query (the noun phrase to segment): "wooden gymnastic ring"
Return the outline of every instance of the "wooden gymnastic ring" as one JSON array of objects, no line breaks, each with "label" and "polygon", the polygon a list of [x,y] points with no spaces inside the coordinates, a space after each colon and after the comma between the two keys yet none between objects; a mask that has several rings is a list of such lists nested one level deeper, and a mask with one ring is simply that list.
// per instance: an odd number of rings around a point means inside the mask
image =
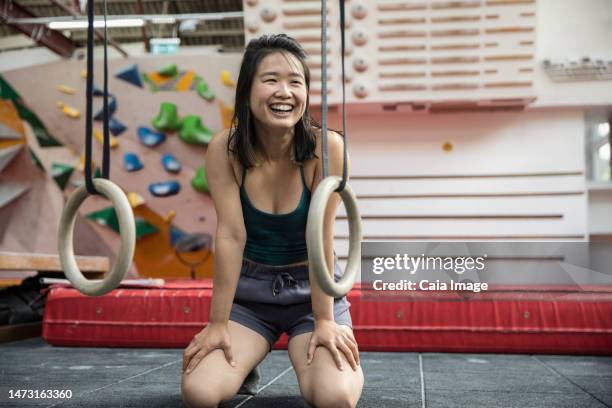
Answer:
[{"label": "wooden gymnastic ring", "polygon": [[349,185],[345,184],[344,190],[339,193],[346,208],[349,226],[349,252],[347,265],[343,276],[340,281],[336,283],[328,269],[325,257],[323,242],[323,227],[325,211],[330,197],[340,184],[342,178],[335,176],[331,176],[322,180],[315,191],[311,200],[307,223],[306,236],[309,263],[310,275],[316,277],[317,283],[325,293],[336,298],[346,295],[351,289],[360,270],[361,264],[361,241],[362,237],[360,216],[355,195]]},{"label": "wooden gymnastic ring", "polygon": [[132,263],[135,247],[135,240],[136,234],[134,217],[131,206],[125,194],[117,185],[106,179],[97,178],[93,180],[94,188],[111,201],[116,211],[119,224],[121,244],[117,258],[110,272],[101,280],[88,280],[79,269],[75,259],[73,245],[73,232],[78,208],[88,196],[85,184],[74,191],[65,204],[60,220],[58,236],[58,247],[61,266],[66,276],[77,290],[85,295],[96,296],[101,296],[115,289],[124,278]]}]

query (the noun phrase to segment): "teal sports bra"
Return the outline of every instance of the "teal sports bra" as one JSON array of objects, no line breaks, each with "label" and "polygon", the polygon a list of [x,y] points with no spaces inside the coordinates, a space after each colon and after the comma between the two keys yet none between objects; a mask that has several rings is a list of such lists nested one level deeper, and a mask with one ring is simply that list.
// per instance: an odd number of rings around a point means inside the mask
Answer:
[{"label": "teal sports bra", "polygon": [[244,186],[244,182],[246,175],[246,169],[243,169],[242,182],[240,188],[240,196],[247,238],[243,256],[248,259],[258,263],[277,266],[301,262],[308,259],[305,233],[311,194],[305,182],[303,165],[299,165],[303,187],[303,191],[298,205],[292,212],[283,214],[273,214],[259,210],[251,203]]}]

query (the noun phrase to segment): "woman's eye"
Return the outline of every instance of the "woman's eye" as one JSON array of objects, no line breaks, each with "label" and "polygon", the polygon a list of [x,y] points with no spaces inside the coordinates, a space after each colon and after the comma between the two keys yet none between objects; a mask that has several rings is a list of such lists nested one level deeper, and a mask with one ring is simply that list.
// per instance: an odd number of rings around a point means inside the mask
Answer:
[{"label": "woman's eye", "polygon": [[297,84],[301,84],[301,82],[299,81],[292,81],[292,83]]},{"label": "woman's eye", "polygon": [[276,80],[274,79],[266,79],[268,80],[263,81],[267,83],[268,82],[276,82]]}]

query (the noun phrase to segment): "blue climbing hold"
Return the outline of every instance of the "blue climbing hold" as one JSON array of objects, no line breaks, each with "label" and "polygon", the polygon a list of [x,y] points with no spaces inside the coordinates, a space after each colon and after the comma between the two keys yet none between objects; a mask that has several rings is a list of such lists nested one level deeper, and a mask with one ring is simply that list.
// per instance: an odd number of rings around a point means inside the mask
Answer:
[{"label": "blue climbing hold", "polygon": [[143,88],[143,84],[140,75],[137,64],[133,64],[128,66],[116,74],[115,77],[123,80],[141,88]]},{"label": "blue climbing hold", "polygon": [[125,153],[124,156],[124,167],[126,171],[130,172],[137,171],[143,168],[144,166],[137,155],[134,153]]},{"label": "blue climbing hold", "polygon": [[150,147],[154,147],[165,141],[166,137],[164,133],[157,132],[147,127],[142,126],[138,128],[138,135],[141,142],[146,146]]},{"label": "blue climbing hold", "polygon": [[179,239],[185,235],[186,235],[186,233],[177,227],[173,225],[170,225],[170,242],[172,247],[174,247],[174,246],[178,239]]},{"label": "blue climbing hold", "polygon": [[166,182],[162,182],[154,183],[150,184],[148,188],[150,193],[155,196],[159,197],[163,197],[175,195],[179,192],[181,187],[179,181],[168,181]]},{"label": "blue climbing hold", "polygon": [[173,155],[169,154],[165,154],[164,156],[163,154],[161,161],[163,165],[166,170],[167,171],[171,173],[178,173],[180,172],[182,168],[181,164]]},{"label": "blue climbing hold", "polygon": [[103,89],[98,86],[95,83],[93,86],[93,96],[103,96],[104,94],[104,93]]},{"label": "blue climbing hold", "polygon": [[[117,104],[116,97],[112,95],[109,94],[108,109],[109,117],[112,117],[117,108]],[[94,120],[99,121],[103,121],[104,119],[104,110],[103,105],[96,114],[95,113]]]},{"label": "blue climbing hold", "polygon": [[111,133],[115,136],[119,136],[122,133],[127,129],[127,127],[114,117],[111,117],[109,121],[109,129]]}]

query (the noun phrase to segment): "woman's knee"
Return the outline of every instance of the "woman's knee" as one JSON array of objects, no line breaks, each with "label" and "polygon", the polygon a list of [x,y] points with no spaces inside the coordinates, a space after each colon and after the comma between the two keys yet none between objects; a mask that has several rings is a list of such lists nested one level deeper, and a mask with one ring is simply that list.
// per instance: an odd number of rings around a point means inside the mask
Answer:
[{"label": "woman's knee", "polygon": [[185,405],[190,408],[215,408],[222,400],[223,396],[220,389],[217,388],[205,383],[195,381],[187,376],[183,378],[181,386],[181,393],[182,399]]},{"label": "woman's knee", "polygon": [[[233,376],[224,376],[220,375],[201,377],[203,376],[196,377],[192,374],[188,375],[184,375],[181,384],[181,394],[183,402],[190,408],[213,408],[223,401],[228,400],[237,394],[241,383],[240,379]],[[223,381],[217,381],[222,377],[224,377]]]},{"label": "woman's knee", "polygon": [[349,382],[345,381],[336,382],[332,381],[324,381],[320,378],[316,379],[312,378],[309,382],[309,386],[304,396],[307,401],[317,408],[352,408],[356,406],[360,395],[360,390],[355,389]]}]

